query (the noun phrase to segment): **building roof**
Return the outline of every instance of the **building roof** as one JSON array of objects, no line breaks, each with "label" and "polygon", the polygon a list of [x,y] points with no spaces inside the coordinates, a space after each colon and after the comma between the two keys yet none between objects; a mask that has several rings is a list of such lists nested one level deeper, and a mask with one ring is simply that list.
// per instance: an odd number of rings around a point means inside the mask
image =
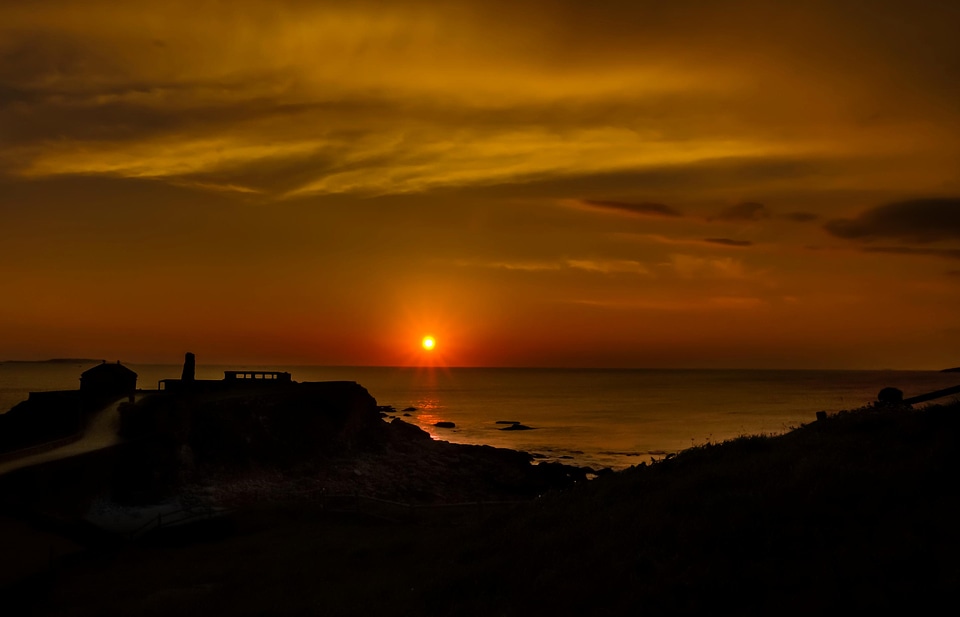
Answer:
[{"label": "building roof", "polygon": [[121,377],[136,377],[137,375],[134,371],[124,366],[118,361],[114,364],[108,363],[105,361],[101,364],[93,367],[85,371],[81,374],[81,379],[88,377],[102,377],[106,376]]}]

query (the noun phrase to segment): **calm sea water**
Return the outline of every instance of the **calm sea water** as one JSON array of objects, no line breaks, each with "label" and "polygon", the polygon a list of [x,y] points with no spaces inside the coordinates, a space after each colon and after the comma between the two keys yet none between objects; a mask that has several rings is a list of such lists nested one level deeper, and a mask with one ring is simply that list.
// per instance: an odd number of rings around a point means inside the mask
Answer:
[{"label": "calm sea water", "polygon": [[[202,379],[221,379],[225,368],[290,371],[296,381],[349,380],[361,383],[383,405],[393,405],[398,411],[410,406],[418,408],[404,419],[418,425],[439,439],[460,443],[486,444],[528,451],[544,457],[591,466],[621,468],[688,447],[745,435],[778,433],[815,419],[815,411],[851,409],[871,402],[882,387],[897,386],[909,396],[960,384],[960,374],[896,371],[619,370],[527,369],[427,369],[368,367],[306,367],[199,366],[196,375]],[[34,391],[77,388],[79,374],[93,364],[0,363],[0,410],[6,410]],[[159,379],[180,377],[180,365],[130,365],[138,374],[140,388],[154,389]],[[502,431],[497,421],[518,421],[535,428],[529,431]],[[455,429],[434,428],[437,421],[454,421]]]}]

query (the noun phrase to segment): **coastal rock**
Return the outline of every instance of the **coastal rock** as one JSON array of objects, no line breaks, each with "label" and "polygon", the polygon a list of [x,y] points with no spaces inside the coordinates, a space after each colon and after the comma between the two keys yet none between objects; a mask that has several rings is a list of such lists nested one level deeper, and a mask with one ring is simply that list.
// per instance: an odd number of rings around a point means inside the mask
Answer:
[{"label": "coastal rock", "polygon": [[417,411],[419,409],[418,408],[413,406],[409,406],[403,409],[402,410],[402,411],[407,412]]},{"label": "coastal rock", "polygon": [[442,428],[455,428],[456,426],[454,422],[446,421],[439,421],[434,424],[435,427]]},{"label": "coastal rock", "polygon": [[513,421],[499,420],[494,423],[496,424],[502,424],[513,425],[522,424],[518,421]]},{"label": "coastal rock", "polygon": [[395,436],[402,440],[431,440],[430,434],[416,426],[406,422],[398,418],[394,418],[389,425]]},{"label": "coastal rock", "polygon": [[903,392],[899,389],[892,387],[885,387],[877,394],[877,402],[883,405],[899,405],[903,403]]},{"label": "coastal rock", "polygon": [[515,431],[534,430],[534,427],[527,426],[522,424],[517,423],[512,425],[502,428],[498,430],[505,431]]}]

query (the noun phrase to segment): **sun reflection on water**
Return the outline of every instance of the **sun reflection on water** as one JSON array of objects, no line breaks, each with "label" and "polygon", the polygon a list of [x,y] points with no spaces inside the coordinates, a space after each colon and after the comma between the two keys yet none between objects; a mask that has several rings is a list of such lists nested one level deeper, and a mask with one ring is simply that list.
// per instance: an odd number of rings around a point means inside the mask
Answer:
[{"label": "sun reflection on water", "polygon": [[413,404],[418,410],[425,411],[431,411],[439,409],[441,407],[439,399],[422,399]]},{"label": "sun reflection on water", "polygon": [[447,420],[438,413],[443,408],[439,400],[435,398],[429,398],[416,400],[412,406],[417,409],[408,420],[412,421],[431,436],[435,440],[444,440],[444,435],[441,434],[434,425],[438,422]]}]

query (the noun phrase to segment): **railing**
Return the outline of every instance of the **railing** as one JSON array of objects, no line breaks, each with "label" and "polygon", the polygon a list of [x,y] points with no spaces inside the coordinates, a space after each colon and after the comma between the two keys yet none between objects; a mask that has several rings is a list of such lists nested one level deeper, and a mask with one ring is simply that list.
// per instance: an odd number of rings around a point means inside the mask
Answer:
[{"label": "railing", "polygon": [[954,387],[948,388],[920,395],[904,399],[902,403],[911,405],[938,399],[955,394],[960,394],[960,386],[956,386]]}]

